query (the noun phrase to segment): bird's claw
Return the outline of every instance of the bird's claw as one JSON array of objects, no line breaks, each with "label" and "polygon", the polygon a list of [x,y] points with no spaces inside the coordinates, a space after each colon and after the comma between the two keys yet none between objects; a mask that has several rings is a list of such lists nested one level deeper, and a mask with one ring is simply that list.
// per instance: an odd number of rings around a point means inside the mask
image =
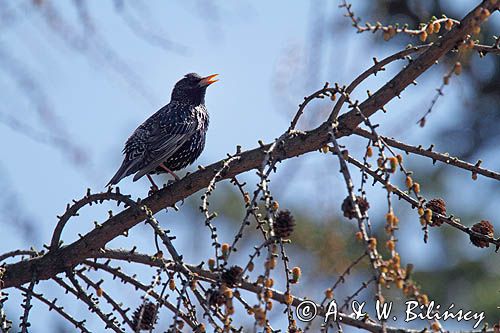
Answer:
[{"label": "bird's claw", "polygon": [[158,186],[154,185],[153,187],[153,184],[150,188],[149,193],[148,191],[148,196],[151,196],[152,195],[159,190]]}]

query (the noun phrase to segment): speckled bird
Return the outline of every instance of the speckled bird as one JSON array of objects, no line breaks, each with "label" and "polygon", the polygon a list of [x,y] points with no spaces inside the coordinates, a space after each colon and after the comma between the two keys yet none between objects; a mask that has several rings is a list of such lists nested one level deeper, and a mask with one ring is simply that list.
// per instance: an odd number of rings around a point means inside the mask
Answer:
[{"label": "speckled bird", "polygon": [[158,189],[150,175],[167,172],[177,180],[180,178],[173,172],[180,170],[193,163],[200,155],[204,149],[206,134],[209,123],[209,117],[205,103],[205,96],[207,87],[218,80],[216,78],[217,74],[203,77],[195,73],[189,73],[177,82],[172,92],[171,101],[142,123],[133,133],[126,142],[123,152],[125,156],[121,166],[106,186],[117,184],[120,180],[134,173],[133,182],[146,175],[153,185],[151,189]]}]

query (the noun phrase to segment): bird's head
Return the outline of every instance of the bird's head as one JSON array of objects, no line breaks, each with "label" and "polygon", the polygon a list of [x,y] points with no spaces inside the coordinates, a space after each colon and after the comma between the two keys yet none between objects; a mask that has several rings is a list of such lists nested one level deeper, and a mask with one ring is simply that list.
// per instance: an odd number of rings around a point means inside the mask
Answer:
[{"label": "bird's head", "polygon": [[182,79],[177,82],[172,92],[172,100],[188,102],[195,105],[204,104],[205,95],[207,87],[218,80],[216,78],[218,74],[210,75],[206,77],[202,77],[195,73],[190,73],[185,75]]}]

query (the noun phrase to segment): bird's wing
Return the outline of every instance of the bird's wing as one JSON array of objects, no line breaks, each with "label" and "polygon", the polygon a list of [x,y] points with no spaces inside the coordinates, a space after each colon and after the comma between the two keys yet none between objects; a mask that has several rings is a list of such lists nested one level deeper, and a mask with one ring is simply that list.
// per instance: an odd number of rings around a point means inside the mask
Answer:
[{"label": "bird's wing", "polygon": [[148,129],[147,138],[142,145],[143,147],[141,154],[142,165],[138,173],[134,176],[133,180],[135,181],[158,167],[158,165],[166,160],[176,152],[185,142],[189,140],[196,131],[197,125],[197,120],[189,117],[181,117],[173,114],[169,116],[170,112],[158,121],[151,123],[152,124]]}]

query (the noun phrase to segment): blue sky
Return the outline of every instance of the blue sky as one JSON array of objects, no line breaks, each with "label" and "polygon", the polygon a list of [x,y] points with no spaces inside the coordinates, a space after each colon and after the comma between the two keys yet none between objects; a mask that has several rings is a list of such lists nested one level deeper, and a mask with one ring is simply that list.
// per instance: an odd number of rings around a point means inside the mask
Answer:
[{"label": "blue sky", "polygon": [[[279,136],[288,127],[291,116],[305,95],[323,86],[325,81],[346,84],[372,63],[372,56],[383,57],[398,49],[393,46],[383,50],[373,43],[378,41],[370,34],[357,35],[334,1],[269,1],[265,6],[249,1],[219,2],[136,2],[122,12],[144,21],[145,25],[175,43],[175,50],[167,50],[133,33],[111,2],[88,1],[95,32],[85,31],[79,22],[72,2],[59,2],[57,7],[72,26],[70,30],[59,26],[60,35],[49,27],[42,16],[25,4],[12,2],[9,9],[15,18],[0,33],[0,60],[14,59],[20,70],[28,72],[39,88],[28,96],[8,68],[0,72],[1,105],[0,113],[10,115],[47,135],[58,135],[49,124],[59,124],[72,141],[88,156],[88,165],[77,166],[57,149],[21,134],[0,123],[1,174],[0,183],[8,195],[15,193],[24,216],[37,222],[36,248],[49,240],[56,218],[71,199],[81,197],[89,187],[96,191],[102,190],[121,162],[121,149],[129,134],[146,118],[169,101],[171,88],[185,73],[220,74],[220,81],[209,88],[206,100],[211,119],[206,148],[197,164],[207,164],[225,157],[227,152],[234,152],[237,144],[246,149],[256,147],[258,138],[268,142]],[[403,94],[404,100],[391,102],[388,108],[393,116],[378,114],[373,121],[383,121],[382,133],[427,146],[432,142],[432,133],[439,129],[439,120],[449,119],[453,109],[461,106],[459,85],[462,78],[453,78],[449,91],[438,103],[430,124],[424,131],[414,124],[425,111],[446,69],[438,67],[434,72],[423,75],[419,86],[411,88]],[[285,193],[280,193],[285,202],[296,203],[319,191],[339,202],[345,195],[341,179],[324,167],[315,176],[329,178],[320,188],[310,182],[305,170]],[[479,197],[481,185],[492,183],[481,179],[467,194],[456,192],[461,183],[470,181],[470,175],[461,171],[451,172],[460,182],[448,184],[450,196],[458,208],[464,201]],[[3,239],[0,251],[28,246],[17,227],[4,221],[0,224],[1,232],[13,236]],[[136,182],[126,179],[119,184],[123,192],[144,198],[150,185],[145,178]],[[397,64],[360,89],[355,98],[364,99],[366,90],[384,82],[401,67]],[[325,119],[321,112],[329,107],[323,100],[307,117],[309,128]],[[36,110],[44,99],[56,116],[56,121],[44,121]],[[75,47],[62,39],[68,37],[68,31],[73,31],[86,42]],[[408,237],[409,242],[422,245],[417,225]],[[312,154],[301,167],[313,165],[325,157]],[[318,19],[323,23],[322,34],[309,27]],[[434,260],[419,260],[423,256],[413,256],[417,264],[430,265]],[[486,167],[498,166],[498,154],[494,160],[484,162]],[[323,9],[324,16],[312,13],[316,5]],[[321,207],[307,206],[312,215]],[[318,50],[315,38],[326,45]],[[353,152],[362,149],[360,144],[353,146]],[[333,159],[330,164],[337,168],[337,162]],[[374,213],[381,217],[384,209]],[[119,64],[122,60],[129,68]]]}]

